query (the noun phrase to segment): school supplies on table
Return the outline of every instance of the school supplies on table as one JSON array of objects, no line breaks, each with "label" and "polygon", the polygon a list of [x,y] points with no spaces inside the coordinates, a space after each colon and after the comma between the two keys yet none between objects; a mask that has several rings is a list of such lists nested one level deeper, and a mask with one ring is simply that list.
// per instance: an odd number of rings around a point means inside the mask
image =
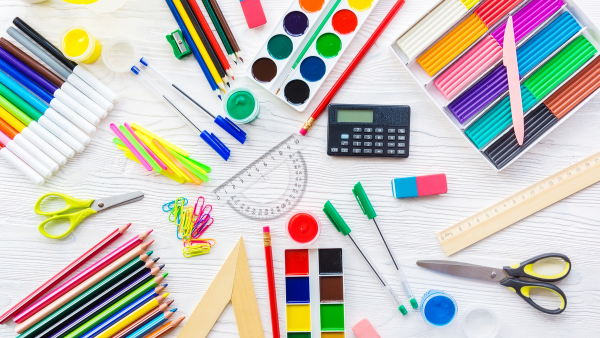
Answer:
[{"label": "school supplies on table", "polygon": [[[316,120],[329,104],[335,95],[339,90],[379,37],[405,3],[405,0],[398,0],[390,10],[386,16],[381,22],[358,53],[344,71],[333,86],[328,92],[303,126],[299,132],[303,137],[310,130],[316,121]],[[343,22],[348,21],[352,22],[350,19],[342,19]]]},{"label": "school supplies on table", "polygon": [[183,242],[183,255],[187,258],[210,253],[211,248],[217,243],[214,239],[206,239],[201,237],[204,233],[215,221],[210,214],[213,208],[211,204],[206,203],[204,196],[199,196],[194,206],[185,207],[188,203],[188,199],[181,197],[163,205],[162,210],[169,213],[168,219],[177,226],[176,237]]},{"label": "school supplies on table", "polygon": [[[35,210],[36,214],[49,217],[39,225],[39,230],[45,237],[56,239],[63,238],[69,234],[87,217],[101,211],[111,208],[138,201],[143,199],[144,193],[139,191],[95,200],[82,200],[61,193],[55,192],[48,193],[39,198],[35,205]],[[51,222],[57,221],[68,221],[70,225],[68,229],[63,234],[52,235],[46,231],[46,226]],[[66,204],[63,208],[56,210],[48,211],[42,210],[41,205],[46,198],[55,197],[62,199]]]},{"label": "school supplies on table", "polygon": [[373,326],[368,319],[364,318],[357,323],[352,327],[352,331],[353,331],[357,338],[380,338],[379,334],[377,332]]},{"label": "school supplies on table", "polygon": [[468,219],[437,233],[437,237],[445,252],[449,256],[527,217],[591,185],[600,181],[600,153],[597,153],[537,183],[477,214]]},{"label": "school supplies on table", "polygon": [[185,318],[185,316],[184,316],[168,323],[157,329],[146,336],[145,338],[158,338],[169,332],[178,326]]},{"label": "school supplies on table", "polygon": [[4,324],[13,316],[19,313],[34,302],[40,297],[52,289],[65,278],[84,264],[91,258],[97,254],[107,246],[122,236],[125,232],[130,227],[131,223],[126,224],[126,225],[116,229],[67,266],[31,293],[16,304],[10,309],[0,316],[0,324]]},{"label": "school supplies on table", "polygon": [[257,338],[264,337],[262,325],[249,267],[243,238],[240,239],[206,292],[178,336],[180,338],[206,338],[227,304],[231,302],[234,310],[240,338]]},{"label": "school supplies on table", "polygon": [[512,15],[508,20],[505,31],[503,49],[503,59],[504,65],[507,69],[509,89],[509,96],[511,104],[511,108],[514,131],[518,141],[519,145],[523,145],[524,133],[523,111],[522,96],[521,97],[519,69],[518,65],[513,20]]},{"label": "school supplies on table", "polygon": [[280,333],[278,311],[275,281],[273,261],[272,245],[271,240],[270,228],[268,226],[263,228],[263,239],[265,250],[265,260],[267,273],[267,277],[269,297],[270,312],[271,318],[272,330],[272,334],[274,338],[280,338]]},{"label": "school supplies on table", "polygon": [[290,217],[288,219],[286,223],[286,234],[296,243],[302,245],[308,245],[315,242],[321,233],[321,224],[319,218],[314,213],[307,211],[297,211]]},{"label": "school supplies on table", "polygon": [[[549,283],[559,281],[568,276],[571,270],[571,261],[567,256],[557,253],[550,253],[546,254],[542,254],[519,264],[515,264],[510,266],[506,266],[501,269],[453,261],[425,260],[421,261],[417,261],[417,265],[435,271],[455,276],[480,280],[498,282],[502,285],[508,287],[534,308],[544,313],[556,315],[561,313],[566,309],[567,303],[567,298],[563,291],[558,287]],[[538,304],[535,299],[530,298],[530,289],[542,289],[553,292],[549,292],[560,299],[560,306],[556,309],[551,309],[544,306],[545,304]],[[540,261],[553,262],[549,264],[558,265],[558,260],[564,268],[561,273],[551,275],[535,272],[533,267],[535,263]],[[523,280],[520,278],[527,278],[537,280],[533,282]]]},{"label": "school supplies on table", "polygon": [[407,314],[408,312],[403,304],[402,304],[394,291],[385,279],[373,264],[364,251],[359,246],[351,234],[351,230],[344,220],[331,203],[330,201],[327,201],[324,207],[323,211],[331,222],[338,232],[342,233],[343,236],[348,239],[350,243],[365,262],[373,274],[382,286],[385,292],[389,295],[391,299],[403,316]]},{"label": "school supplies on table", "polygon": [[187,42],[183,37],[183,33],[179,30],[177,30],[167,35],[166,34],[166,38],[173,50],[175,57],[180,60],[186,56],[190,55],[192,53]]},{"label": "school supplies on table", "polygon": [[250,29],[258,27],[263,25],[267,23],[267,20],[260,0],[239,0],[247,23]]},{"label": "school supplies on table", "polygon": [[443,327],[449,325],[456,317],[458,310],[457,304],[454,298],[446,292],[439,290],[430,290],[424,294],[421,300],[421,315],[425,322],[434,327]]},{"label": "school supplies on table", "polygon": [[446,174],[436,174],[434,175],[429,175],[413,177],[396,178],[391,181],[392,189],[392,195],[396,198],[405,198],[444,194],[448,192]]},{"label": "school supplies on table", "polygon": [[352,191],[363,213],[371,220],[372,220],[389,255],[396,270],[397,275],[406,296],[413,309],[417,309],[418,305],[411,288],[401,267],[397,261],[393,252],[386,240],[382,231],[376,219],[377,215],[361,183],[359,182],[354,187]]},{"label": "school supplies on table", "polygon": [[329,112],[327,150],[328,156],[350,156],[383,157],[405,158],[409,157],[410,126],[410,106],[350,105],[330,104],[328,108]]},{"label": "school supplies on table", "polygon": [[135,64],[136,60],[139,58],[136,46],[131,40],[121,37],[115,37],[108,42],[103,49],[101,56],[104,64],[107,68],[116,73],[123,73],[128,72],[131,66]]},{"label": "school supplies on table", "polygon": [[285,265],[286,323],[287,337],[303,337],[307,336],[318,337],[341,337],[345,335],[345,317],[344,256],[342,248],[322,248],[318,249],[285,249]]}]

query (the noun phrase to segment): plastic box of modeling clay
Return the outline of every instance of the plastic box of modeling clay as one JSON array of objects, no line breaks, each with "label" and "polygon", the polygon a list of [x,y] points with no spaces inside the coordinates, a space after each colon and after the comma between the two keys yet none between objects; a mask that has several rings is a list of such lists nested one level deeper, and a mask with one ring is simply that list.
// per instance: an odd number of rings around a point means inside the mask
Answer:
[{"label": "plastic box of modeling clay", "polygon": [[[586,78],[581,73],[590,72],[591,64],[600,56],[600,32],[573,0],[444,0],[437,4],[404,33],[396,38],[390,46],[393,52],[419,85],[466,139],[495,170],[500,171],[506,168],[561,124],[600,91],[597,87],[591,94],[578,99],[578,104],[567,112],[554,112],[552,107],[546,108],[565,86],[580,78]],[[524,113],[526,125],[525,142],[522,147],[515,147],[511,145],[515,138],[510,117],[508,91],[503,88],[486,98],[487,92],[479,95],[478,87],[485,88],[485,82],[498,83],[498,74],[503,66],[502,53],[503,29],[509,16],[513,16],[517,30],[517,17],[539,7],[542,2],[548,8],[536,22],[529,22],[525,34],[517,35],[517,50],[526,52],[527,47],[543,44],[543,37],[547,38],[553,28],[561,33],[561,20],[572,19],[579,25],[552,50],[541,60],[535,59],[535,65],[527,65],[526,72],[521,75],[522,93],[532,89],[533,96],[527,103],[524,95]],[[478,38],[472,38],[459,48],[453,46],[453,36],[459,36],[460,31],[479,16],[488,29],[482,34],[477,34]],[[426,71],[424,60],[430,55],[443,50],[447,48],[456,55],[452,60],[439,60],[443,67]],[[436,26],[431,23],[448,28],[429,37],[426,45],[419,46],[411,45],[411,34],[423,39],[423,29]],[[485,102],[475,108],[465,116],[457,117],[455,108],[469,99],[468,95]],[[578,55],[582,44],[588,48],[587,56],[578,60],[577,67],[565,71],[559,61],[569,60],[569,54]],[[536,82],[546,82],[544,75],[552,72],[562,73],[560,80],[547,90],[531,88],[536,86]],[[440,84],[449,74],[466,83],[455,83],[458,89],[443,93]],[[479,72],[472,73],[470,69],[460,72],[465,65],[474,68],[479,67]],[[470,8],[463,8],[451,1],[465,4],[470,3]],[[494,51],[485,44],[495,43],[499,44]],[[440,18],[450,18],[451,22],[440,22]],[[493,18],[483,12],[496,14]],[[489,122],[495,125],[485,126]]]}]

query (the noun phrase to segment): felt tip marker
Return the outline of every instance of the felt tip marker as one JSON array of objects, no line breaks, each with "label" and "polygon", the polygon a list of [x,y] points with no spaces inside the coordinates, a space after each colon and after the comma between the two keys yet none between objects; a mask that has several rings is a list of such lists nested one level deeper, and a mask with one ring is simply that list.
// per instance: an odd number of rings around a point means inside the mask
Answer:
[{"label": "felt tip marker", "polygon": [[405,307],[400,301],[391,287],[381,274],[371,262],[365,251],[361,249],[355,240],[351,235],[351,230],[343,219],[331,203],[330,201],[327,201],[323,210],[325,214],[339,233],[340,231],[344,236],[357,251],[358,253],[363,259],[374,275],[402,314],[402,315],[406,315],[408,312]]},{"label": "felt tip marker", "polygon": [[43,177],[25,163],[12,152],[7,148],[0,144],[0,155],[16,169],[22,173],[34,183],[38,185],[43,185],[45,182],[44,177]]},{"label": "felt tip marker", "polygon": [[7,135],[0,131],[0,143],[7,148],[17,156],[45,178],[50,178],[52,175],[52,171],[46,167],[25,150],[19,145],[8,137]]}]

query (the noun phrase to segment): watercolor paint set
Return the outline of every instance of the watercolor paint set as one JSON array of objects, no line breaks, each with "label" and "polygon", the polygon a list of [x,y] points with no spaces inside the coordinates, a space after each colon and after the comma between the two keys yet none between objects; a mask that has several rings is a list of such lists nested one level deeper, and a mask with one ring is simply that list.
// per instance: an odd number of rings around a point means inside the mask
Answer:
[{"label": "watercolor paint set", "polygon": [[343,250],[339,248],[324,248],[322,249],[285,249],[285,273],[286,323],[287,338],[345,338],[345,323]]},{"label": "watercolor paint set", "polygon": [[[573,0],[445,0],[440,3],[408,30],[394,41],[391,48],[416,81],[476,150],[498,171],[504,169],[554,129],[599,89],[593,85],[574,83],[571,79],[593,79],[596,75],[594,65],[600,50],[600,32]],[[526,132],[523,146],[519,147],[513,130],[511,109],[506,68],[503,64],[503,47],[506,22],[511,15],[513,19]],[[572,99],[561,98],[559,93],[570,92],[568,88],[580,88],[581,93],[576,90]],[[549,108],[548,103],[557,101],[562,103]]]},{"label": "watercolor paint set", "polygon": [[294,0],[253,61],[247,71],[247,75],[259,84],[298,111],[304,111],[326,78],[356,35],[379,0]]}]

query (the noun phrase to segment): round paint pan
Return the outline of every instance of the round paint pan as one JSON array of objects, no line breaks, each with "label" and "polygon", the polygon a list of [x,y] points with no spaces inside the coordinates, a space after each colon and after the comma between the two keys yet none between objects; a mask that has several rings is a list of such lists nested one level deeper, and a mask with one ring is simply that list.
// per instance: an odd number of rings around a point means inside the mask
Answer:
[{"label": "round paint pan", "polygon": [[348,0],[348,3],[351,8],[357,11],[362,12],[367,10],[370,9],[373,2],[373,0]]},{"label": "round paint pan", "polygon": [[494,311],[486,306],[477,306],[466,311],[462,319],[461,324],[463,331],[468,338],[495,338],[499,332],[500,326],[499,321]]},{"label": "round paint pan", "polygon": [[307,16],[303,13],[299,11],[292,11],[286,15],[283,21],[283,27],[286,33],[291,36],[294,37],[302,36],[307,30],[309,26],[309,20]]},{"label": "round paint pan", "polygon": [[61,47],[67,59],[77,62],[84,63],[93,63],[99,58],[102,50],[101,44],[97,38],[93,37],[91,33],[82,27],[72,27],[64,31],[61,40],[62,42]]},{"label": "round paint pan", "polygon": [[317,51],[322,57],[327,58],[333,58],[337,56],[340,52],[342,48],[342,42],[339,36],[333,33],[325,33],[318,38],[316,43],[316,47]]},{"label": "round paint pan", "polygon": [[307,83],[301,80],[297,79],[289,82],[285,87],[284,91],[284,95],[286,99],[290,104],[295,105],[300,105],[304,104],[310,95],[310,89]]},{"label": "round paint pan", "polygon": [[333,15],[332,22],[333,29],[338,33],[342,35],[350,34],[355,31],[358,25],[358,19],[356,15],[352,10],[344,9],[337,12]]},{"label": "round paint pan", "polygon": [[321,224],[317,216],[313,213],[306,211],[300,211],[293,214],[286,222],[286,233],[296,244],[307,245],[312,243],[319,237],[321,230]]},{"label": "round paint pan", "polygon": [[456,317],[458,310],[457,304],[453,297],[452,297],[446,292],[438,290],[431,290],[423,295],[420,306],[422,318],[430,325],[436,327],[443,327],[449,325]]},{"label": "round paint pan", "polygon": [[277,60],[283,60],[288,58],[291,54],[293,50],[293,43],[291,39],[287,36],[282,34],[279,34],[272,37],[269,41],[267,45],[267,49],[270,56]]},{"label": "round paint pan", "polygon": [[308,13],[314,13],[320,11],[323,7],[325,0],[299,0],[299,4],[302,10]]},{"label": "round paint pan", "polygon": [[276,77],[277,73],[277,66],[274,61],[268,58],[260,58],[255,61],[252,66],[252,74],[255,79],[260,82],[267,83],[271,81]]},{"label": "round paint pan", "polygon": [[314,56],[310,56],[302,61],[300,65],[300,73],[304,79],[310,82],[314,82],[318,81],[322,79],[326,72],[326,66],[324,61],[320,57]]},{"label": "round paint pan", "polygon": [[223,108],[230,118],[235,122],[243,124],[253,122],[258,116],[260,112],[260,104],[255,94],[247,88],[237,88],[232,90],[228,93],[223,101]]}]

